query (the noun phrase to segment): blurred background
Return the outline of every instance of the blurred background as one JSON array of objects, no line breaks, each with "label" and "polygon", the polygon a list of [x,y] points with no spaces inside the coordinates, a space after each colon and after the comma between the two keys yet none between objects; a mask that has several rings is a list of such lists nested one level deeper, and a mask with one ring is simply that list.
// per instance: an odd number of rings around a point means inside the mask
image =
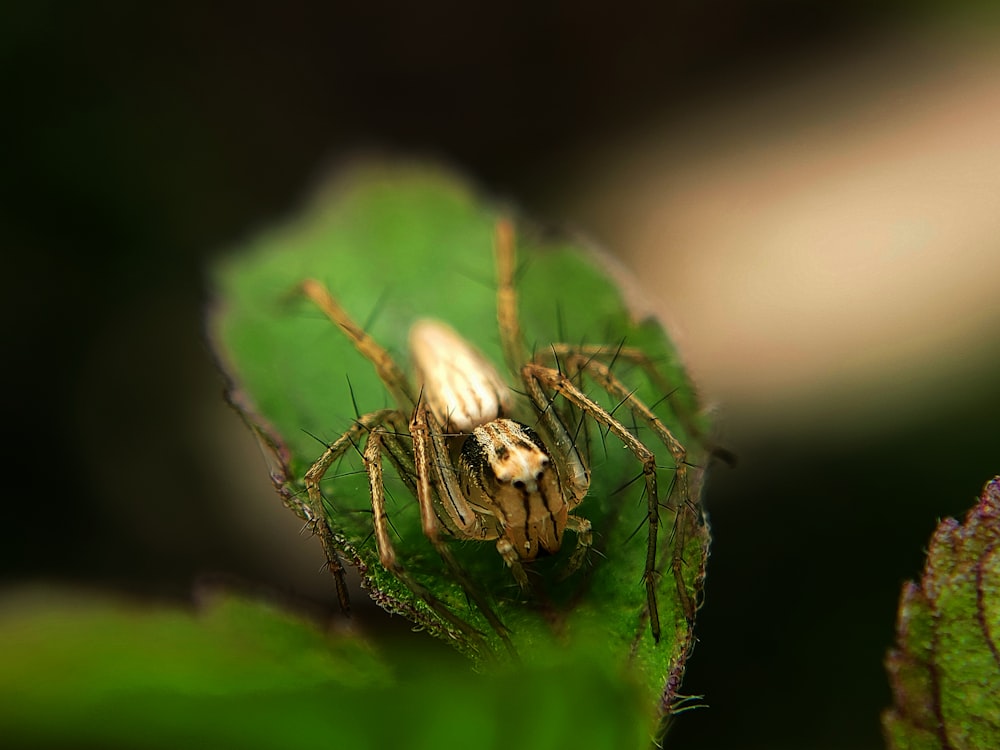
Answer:
[{"label": "blurred background", "polygon": [[[685,715],[670,739],[680,748],[881,748],[879,712],[891,700],[881,661],[892,640],[899,586],[919,574],[924,548],[939,516],[963,514],[1000,463],[1000,17],[985,3],[896,2],[536,3],[485,6],[433,1],[417,4],[287,2],[279,9],[250,4],[23,3],[3,8],[0,29],[2,204],[5,428],[11,451],[0,535],[0,575],[4,587],[43,582],[122,592],[150,601],[188,601],[196,581],[219,574],[336,610],[319,549],[275,497],[253,440],[222,400],[222,386],[202,337],[206,268],[214,256],[292,214],[326,172],[359,153],[435,156],[536,218],[582,232],[630,265],[681,345],[707,401],[719,409],[720,440],[739,455],[738,466],[713,473],[706,498],[715,537],[697,647],[684,686],[711,706]],[[408,628],[359,603],[359,618],[369,627]]]}]

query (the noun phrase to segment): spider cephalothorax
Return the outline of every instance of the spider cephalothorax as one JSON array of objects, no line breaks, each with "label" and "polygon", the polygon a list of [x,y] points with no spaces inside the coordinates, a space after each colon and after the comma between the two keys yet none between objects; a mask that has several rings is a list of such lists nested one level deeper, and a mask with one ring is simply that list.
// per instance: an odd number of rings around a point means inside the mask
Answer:
[{"label": "spider cephalothorax", "polygon": [[496,517],[500,540],[497,546],[501,554],[513,567],[516,560],[531,561],[541,552],[554,553],[560,550],[571,504],[564,495],[556,472],[544,443],[536,432],[524,424],[508,419],[498,419],[476,428],[464,441],[458,466],[462,490],[475,511]]}]

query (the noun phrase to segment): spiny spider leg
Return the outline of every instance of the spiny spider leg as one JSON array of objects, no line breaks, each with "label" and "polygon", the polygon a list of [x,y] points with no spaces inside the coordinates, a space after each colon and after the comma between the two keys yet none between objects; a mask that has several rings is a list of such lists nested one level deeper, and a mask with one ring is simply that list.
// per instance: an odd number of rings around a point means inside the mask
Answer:
[{"label": "spiny spider leg", "polygon": [[[461,586],[512,654],[517,655],[508,636],[508,629],[500,620],[473,582],[469,580],[445,543],[439,537],[439,524],[443,524],[459,537],[474,539],[495,538],[496,534],[490,536],[484,517],[473,510],[461,489],[448,455],[441,427],[425,403],[421,401],[417,405],[409,427],[413,443],[416,472],[416,491],[424,532]],[[451,507],[438,514],[437,508],[446,503]],[[434,503],[433,491],[437,491],[438,503]],[[433,476],[429,475],[427,468],[433,469]],[[522,569],[518,560],[517,567]]]},{"label": "spiny spider leg", "polygon": [[508,566],[518,583],[524,588],[529,588],[529,582],[519,557],[501,533],[501,525],[495,517],[476,512],[467,498],[454,467],[447,457],[447,447],[437,425],[433,412],[418,405],[411,428],[414,432],[416,441],[426,441],[428,451],[437,457],[430,463],[435,469],[434,486],[442,502],[448,504],[452,510],[446,516],[449,526],[454,528],[456,535],[467,539],[488,540],[497,539],[497,550]]},{"label": "spiny spider leg", "polygon": [[[586,462],[580,452],[576,440],[564,423],[562,415],[558,412],[552,399],[536,382],[525,379],[526,393],[534,406],[538,419],[537,426],[546,437],[548,445],[552,448],[550,452],[568,510],[571,511],[580,505],[588,492],[590,483],[590,473]],[[577,545],[559,579],[566,579],[580,568],[592,543],[592,525],[588,519],[568,514],[566,528],[574,532],[577,538]],[[512,562],[508,560],[517,578],[518,573]],[[509,556],[501,549],[501,553],[507,560]],[[510,549],[509,554],[516,557],[516,553]]]},{"label": "spiny spider leg", "polygon": [[301,289],[327,316],[336,325],[344,332],[354,345],[358,352],[372,363],[380,379],[393,396],[400,410],[409,414],[415,406],[416,402],[405,375],[388,352],[384,349],[350,318],[346,312],[335,300],[323,284],[315,280],[307,279],[301,283]]},{"label": "spiny spider leg", "polygon": [[370,484],[375,536],[381,564],[384,568],[392,573],[427,604],[438,616],[468,637],[480,642],[482,634],[456,615],[425,587],[409,575],[405,568],[398,560],[389,532],[389,524],[385,501],[385,489],[381,458],[384,449],[383,439],[387,432],[380,427],[373,430],[369,437],[364,450],[364,461]]},{"label": "spiny spider leg", "polygon": [[505,361],[511,373],[518,373],[522,364],[528,361],[521,332],[516,289],[514,283],[515,266],[516,262],[514,229],[509,219],[502,218],[496,223],[495,234],[495,253],[498,279],[497,302],[498,322]]},{"label": "spiny spider leg", "polygon": [[341,608],[346,612],[350,611],[349,597],[346,584],[344,568],[340,561],[337,543],[327,522],[320,485],[321,480],[332,465],[350,449],[354,447],[373,429],[398,416],[399,412],[392,409],[383,409],[363,415],[335,441],[331,443],[307,472],[304,479],[308,499],[306,503],[301,503],[296,513],[308,523],[312,531],[319,537],[333,574]]},{"label": "spiny spider leg", "polygon": [[[383,454],[389,458],[399,476],[414,497],[418,498],[418,472],[415,462],[411,434],[396,432],[384,432],[381,437],[383,445]],[[443,455],[447,456],[447,450],[444,444],[444,435],[431,433],[430,450],[425,452],[434,457],[431,462],[435,472],[435,480],[432,486],[438,493],[435,497],[442,496],[437,479],[438,474],[454,476],[454,470],[447,458],[443,460],[438,456]],[[456,510],[465,502],[463,495],[450,492],[448,501],[433,502],[432,497],[433,510],[440,524],[458,537],[460,528],[445,510],[445,506],[449,505]],[[403,438],[411,440],[411,447],[403,444]],[[455,485],[449,480],[449,489]],[[422,514],[421,520],[422,526],[424,518]]]},{"label": "spiny spider leg", "polygon": [[[362,453],[372,496],[374,534],[382,565],[395,575],[437,614],[468,637],[481,641],[481,634],[450,611],[447,606],[409,575],[398,561],[389,531],[389,522],[385,504],[384,478],[380,455],[386,454],[404,483],[416,494],[416,471],[412,456],[403,444],[399,430],[402,424],[402,413],[395,410],[383,410],[361,418],[351,431],[338,442],[342,445],[341,455],[352,445],[356,445],[363,437],[364,427],[371,425]],[[492,625],[500,631],[506,643],[506,629],[481,600],[476,602]],[[453,572],[461,576],[460,570],[443,543],[436,546]],[[327,469],[340,456],[328,451],[322,459]],[[310,484],[318,485],[323,475],[318,472],[309,478]],[[387,425],[393,427],[393,431],[386,430]]]},{"label": "spiny spider leg", "polygon": [[640,349],[624,346],[618,346],[554,343],[549,346],[547,351],[540,352],[535,356],[535,361],[554,360],[572,355],[580,355],[588,359],[607,358],[611,360],[610,365],[619,360],[623,360],[641,368],[651,384],[655,386],[671,404],[673,410],[685,431],[716,457],[731,465],[735,464],[736,458],[728,449],[713,442],[705,435],[697,423],[691,408],[680,399],[670,398],[677,389],[676,385],[669,382],[658,367],[654,359]]},{"label": "spiny spider leg", "polygon": [[522,376],[531,398],[540,409],[550,400],[545,392],[546,388],[561,395],[567,400],[605,426],[617,437],[642,465],[648,503],[648,526],[649,530],[644,577],[650,614],[651,631],[655,640],[659,641],[660,627],[655,588],[657,579],[656,562],[656,548],[659,522],[658,507],[657,469],[655,455],[623,425],[584,393],[561,371],[530,362],[522,368]]},{"label": "spiny spider leg", "polygon": [[693,619],[697,606],[691,599],[683,582],[683,554],[688,523],[698,518],[698,511],[689,494],[689,482],[685,448],[658,417],[615,376],[608,367],[588,354],[567,354],[567,359],[591,377],[602,388],[613,397],[621,400],[632,413],[644,421],[670,452],[675,465],[675,474],[672,486],[679,491],[680,501],[673,509],[675,513],[674,527],[672,532],[674,549],[679,552],[673,556],[671,565],[685,614],[689,620]]},{"label": "spiny spider leg", "polygon": [[[416,495],[422,510],[423,533],[435,544],[438,540],[439,527],[435,520],[457,537],[467,539],[490,539],[496,536],[489,533],[486,518],[476,513],[461,490],[459,481],[449,457],[449,452],[441,426],[425,402],[421,401],[415,410],[409,428],[413,443],[417,478]],[[419,470],[421,466],[430,467],[433,473]],[[435,490],[439,501],[436,505],[433,500]]]}]

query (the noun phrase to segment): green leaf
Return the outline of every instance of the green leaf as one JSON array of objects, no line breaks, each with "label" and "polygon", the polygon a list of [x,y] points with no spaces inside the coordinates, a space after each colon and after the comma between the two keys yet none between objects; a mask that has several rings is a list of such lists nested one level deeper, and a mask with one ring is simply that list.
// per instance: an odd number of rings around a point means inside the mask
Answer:
[{"label": "green leaf", "polygon": [[[344,335],[296,290],[305,278],[323,281],[346,311],[408,371],[407,331],[422,316],[446,321],[498,366],[503,363],[498,326],[493,240],[499,208],[481,200],[455,176],[424,166],[389,167],[365,164],[339,176],[293,221],[260,234],[217,267],[214,278],[217,294],[209,326],[213,345],[231,384],[229,397],[258,436],[269,460],[272,478],[287,505],[303,514],[305,472],[325,448],[351,426],[357,414],[395,405],[385,387]],[[590,643],[598,658],[638,673],[658,711],[675,702],[685,659],[693,643],[691,614],[683,604],[700,601],[709,536],[699,503],[706,449],[699,436],[708,428],[676,350],[655,321],[624,298],[604,259],[576,243],[519,222],[517,282],[521,323],[528,351],[548,352],[554,342],[636,347],[656,363],[656,376],[622,358],[613,363],[614,374],[654,412],[688,450],[689,503],[670,490],[678,467],[647,425],[591,380],[584,380],[586,393],[610,410],[656,453],[661,497],[656,587],[662,635],[658,643],[651,635],[644,580],[648,508],[638,460],[593,420],[586,420],[579,439],[589,453],[592,480],[589,494],[575,513],[592,521],[596,537],[586,567],[562,577],[575,542],[571,533],[559,554],[530,563],[534,591],[522,591],[496,551],[494,542],[452,541],[448,548],[508,630],[513,647],[527,660],[571,642]],[[419,507],[410,492],[387,465],[388,510],[398,557],[414,580],[484,636],[473,638],[442,619],[394,575],[382,568],[373,535],[370,490],[359,451],[352,450],[325,478],[323,514],[334,533],[336,553],[357,566],[374,599],[386,609],[403,614],[482,663],[506,651],[501,637],[469,599],[421,530]],[[519,419],[533,425],[537,417],[524,401]],[[579,415],[560,400],[557,407],[572,421]]]},{"label": "green leaf", "polygon": [[931,540],[925,571],[919,585],[910,581],[904,587],[900,605],[897,648],[888,655],[887,664],[894,695],[894,707],[883,714],[883,724],[890,746],[899,750],[946,748],[957,750],[989,750],[1000,747],[1000,476],[985,485],[981,498],[968,514],[963,525],[951,518],[941,522]]},{"label": "green leaf", "polygon": [[478,676],[462,660],[442,661],[440,655],[398,654],[385,658],[351,632],[324,633],[316,624],[262,602],[216,591],[195,613],[59,591],[26,591],[0,597],[0,736],[3,747],[32,748],[72,747],[170,749],[189,746],[254,750],[329,747],[380,750],[390,747],[435,748],[469,747],[502,750],[514,744],[525,750],[545,750],[560,746],[624,749],[647,747],[644,711],[636,685],[571,649],[520,669]]},{"label": "green leaf", "polygon": [[289,734],[318,741],[338,731],[353,711],[363,711],[362,693],[389,685],[391,673],[372,650],[356,637],[327,635],[308,622],[266,604],[224,594],[213,595],[196,613],[50,591],[31,591],[5,595],[0,604],[0,735],[13,746],[131,747],[172,748],[196,742],[202,746],[284,748]]}]

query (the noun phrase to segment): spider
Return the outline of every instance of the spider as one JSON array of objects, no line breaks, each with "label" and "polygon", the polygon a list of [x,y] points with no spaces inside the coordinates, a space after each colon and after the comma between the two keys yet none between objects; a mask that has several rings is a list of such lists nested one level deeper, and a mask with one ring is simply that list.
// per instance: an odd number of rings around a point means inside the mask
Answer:
[{"label": "spider", "polygon": [[[641,465],[648,508],[644,581],[650,626],[654,639],[660,640],[660,625],[656,599],[658,530],[661,501],[655,454],[607,410],[586,394],[578,383],[584,374],[647,425],[669,452],[675,465],[672,489],[681,495],[676,508],[691,507],[685,449],[658,417],[611,372],[611,364],[624,357],[652,372],[652,364],[639,349],[553,343],[546,352],[527,356],[521,331],[514,275],[516,261],[512,222],[502,218],[496,225],[497,313],[504,360],[520,382],[518,392],[512,389],[495,367],[471,344],[443,322],[421,319],[410,328],[409,345],[420,388],[416,391],[392,356],[355,323],[320,281],[302,281],[301,291],[338,327],[373,366],[396,406],[359,416],[351,428],[327,447],[304,476],[309,505],[300,509],[319,532],[337,578],[342,604],[347,602],[334,538],[324,518],[320,482],[333,464],[350,449],[360,445],[370,486],[374,533],[380,562],[451,625],[470,635],[477,633],[408,573],[396,554],[389,531],[382,461],[387,457],[417,499],[424,534],[493,628],[507,641],[505,627],[453,558],[441,532],[460,539],[495,542],[497,552],[522,588],[530,588],[524,564],[561,549],[566,531],[574,532],[577,542],[564,575],[571,575],[583,562],[592,543],[591,521],[574,513],[586,497],[590,483],[589,463],[553,400],[559,396],[615,436]],[[679,553],[672,564],[685,614],[692,619],[695,608],[682,579]],[[535,428],[514,418],[515,414],[534,420]]]}]

